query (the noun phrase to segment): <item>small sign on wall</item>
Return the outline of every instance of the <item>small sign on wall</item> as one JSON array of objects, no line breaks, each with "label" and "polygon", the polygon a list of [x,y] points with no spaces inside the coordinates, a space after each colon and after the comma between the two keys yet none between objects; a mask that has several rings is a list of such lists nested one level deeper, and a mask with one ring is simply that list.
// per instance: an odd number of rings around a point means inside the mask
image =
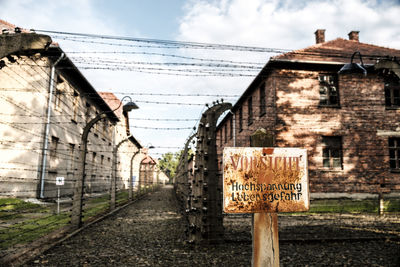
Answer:
[{"label": "small sign on wall", "polygon": [[274,212],[292,212],[305,211],[309,210],[309,190],[307,156],[307,150],[300,148],[266,148],[244,147],[246,148],[226,147],[223,152],[223,198],[224,212],[229,213],[251,213]]},{"label": "small sign on wall", "polygon": [[64,185],[64,177],[56,177],[56,184],[57,186],[61,186]]}]

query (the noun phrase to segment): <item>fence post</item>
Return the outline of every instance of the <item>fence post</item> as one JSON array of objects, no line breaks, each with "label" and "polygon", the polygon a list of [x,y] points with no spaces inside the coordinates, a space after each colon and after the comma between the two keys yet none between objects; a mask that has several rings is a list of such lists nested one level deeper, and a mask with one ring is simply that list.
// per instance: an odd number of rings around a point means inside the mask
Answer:
[{"label": "fence post", "polygon": [[73,203],[71,214],[71,223],[73,226],[78,228],[82,226],[82,211],[84,190],[83,190],[85,182],[86,170],[85,171],[86,162],[87,144],[89,131],[96,122],[107,117],[106,113],[101,113],[97,115],[97,116],[87,123],[83,130],[81,138],[81,145],[80,156],[81,162],[81,175],[77,176],[74,188]]},{"label": "fence post", "polygon": [[[270,266],[279,267],[279,250],[278,227],[278,218],[277,213],[254,213],[252,217],[252,227],[251,231],[252,235],[252,267]],[[250,136],[250,147],[270,147],[274,146],[274,138],[272,134],[267,132],[265,129],[259,129]]]},{"label": "fence post", "polygon": [[232,108],[231,103],[219,103],[219,101],[202,114],[197,133],[197,139],[194,172],[194,176],[192,180],[191,196],[189,199],[190,212],[188,213],[189,231],[189,242],[200,243],[200,242],[215,243],[219,242],[223,237],[224,230],[223,225],[222,204],[217,152],[216,141],[216,127],[218,119],[225,111]]},{"label": "fence post", "polygon": [[124,139],[117,144],[113,149],[113,153],[112,151],[113,157],[112,168],[111,187],[110,185],[111,190],[110,195],[111,193],[110,200],[110,209],[113,210],[115,209],[116,205],[116,187],[118,164],[118,153],[117,153],[119,148],[123,143],[128,141],[130,137],[129,135],[129,137]]}]

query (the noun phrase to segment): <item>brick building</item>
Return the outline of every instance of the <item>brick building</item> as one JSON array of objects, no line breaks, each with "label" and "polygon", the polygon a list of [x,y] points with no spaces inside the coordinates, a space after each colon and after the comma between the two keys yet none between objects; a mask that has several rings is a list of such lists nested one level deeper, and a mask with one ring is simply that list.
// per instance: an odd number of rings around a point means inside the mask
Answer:
[{"label": "brick building", "polygon": [[144,157],[140,163],[139,188],[148,187],[157,184],[157,171],[156,167],[157,163],[151,156],[147,155],[147,151],[145,151],[145,153]]},{"label": "brick building", "polygon": [[[123,110],[123,105],[126,104],[121,102],[112,92],[99,92],[99,94],[114,112],[119,119],[114,128],[114,134],[115,144],[114,149],[117,145],[115,156],[116,156],[115,162],[116,166],[115,170],[116,174],[116,186],[117,190],[128,189],[131,176],[139,177],[140,162],[144,156],[141,152],[142,146],[135,137],[131,135],[129,123],[129,113]],[[133,188],[137,187],[137,181],[133,181]]]},{"label": "brick building", "polygon": [[[348,40],[340,38],[330,41],[325,41],[324,30],[316,30],[316,44],[306,48],[279,55],[271,58],[232,108],[232,113],[228,113],[217,127],[217,146],[220,163],[223,148],[232,146],[243,147],[250,146],[250,135],[260,128],[266,129],[273,137],[276,147],[303,147],[308,149],[310,190],[313,197],[368,196],[381,192],[395,194],[400,192],[400,99],[399,66],[400,50],[392,49],[359,42],[359,32],[351,31]],[[350,61],[356,50],[360,53],[367,73],[337,73],[341,68]],[[359,54],[355,54],[354,62],[360,63]],[[391,62],[381,67],[377,67],[381,61]]]}]

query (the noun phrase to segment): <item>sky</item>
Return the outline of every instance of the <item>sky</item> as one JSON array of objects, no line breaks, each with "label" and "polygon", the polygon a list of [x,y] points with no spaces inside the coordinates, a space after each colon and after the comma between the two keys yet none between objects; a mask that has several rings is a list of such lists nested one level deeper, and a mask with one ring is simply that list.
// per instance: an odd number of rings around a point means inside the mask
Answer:
[{"label": "sky", "polygon": [[[145,0],[113,0],[0,0],[0,18],[18,26],[29,29],[137,38],[194,42],[272,48],[274,53],[247,51],[212,49],[175,48],[162,45],[156,47],[150,43],[92,38],[78,38],[70,35],[50,34],[53,38],[74,62],[96,90],[113,92],[121,99],[128,94],[140,108],[130,112],[131,132],[143,146],[154,146],[150,153],[156,158],[169,151],[174,152],[180,150],[205,108],[204,104],[221,99],[234,104],[269,58],[279,52],[303,48],[315,44],[314,32],[318,29],[325,29],[326,41],[340,37],[348,39],[347,34],[353,30],[360,31],[360,42],[400,49],[400,0],[335,0],[331,1],[303,0]],[[230,70],[214,71],[225,64],[231,66]],[[232,64],[247,67],[239,70],[233,68]]]}]

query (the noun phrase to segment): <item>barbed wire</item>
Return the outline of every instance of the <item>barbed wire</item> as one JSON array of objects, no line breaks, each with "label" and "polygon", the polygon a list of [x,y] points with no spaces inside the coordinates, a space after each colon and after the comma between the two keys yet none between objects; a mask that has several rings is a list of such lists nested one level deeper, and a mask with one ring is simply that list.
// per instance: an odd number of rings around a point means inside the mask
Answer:
[{"label": "barbed wire", "polygon": [[[135,54],[144,55],[157,56],[166,57],[170,57],[174,58],[190,60],[204,62],[210,62],[225,63],[238,64],[257,65],[255,66],[261,65],[265,65],[265,63],[263,62],[238,61],[237,61],[222,59],[205,58],[193,57],[186,56],[174,54],[158,53],[154,52],[138,51],[66,51],[67,54],[117,54],[128,55],[126,54],[137,55]],[[71,57],[72,59],[75,57]]]},{"label": "barbed wire", "polygon": [[74,41],[84,41],[91,42],[87,39],[104,39],[144,43],[157,44],[164,48],[172,47],[173,48],[181,47],[190,48],[213,49],[239,51],[266,52],[271,53],[281,53],[291,51],[286,49],[268,48],[249,46],[231,45],[211,43],[192,42],[184,41],[178,41],[155,39],[115,36],[81,33],[76,33],[57,31],[42,30],[38,29],[34,29],[35,32],[42,32],[52,34],[56,38],[69,38]]}]

